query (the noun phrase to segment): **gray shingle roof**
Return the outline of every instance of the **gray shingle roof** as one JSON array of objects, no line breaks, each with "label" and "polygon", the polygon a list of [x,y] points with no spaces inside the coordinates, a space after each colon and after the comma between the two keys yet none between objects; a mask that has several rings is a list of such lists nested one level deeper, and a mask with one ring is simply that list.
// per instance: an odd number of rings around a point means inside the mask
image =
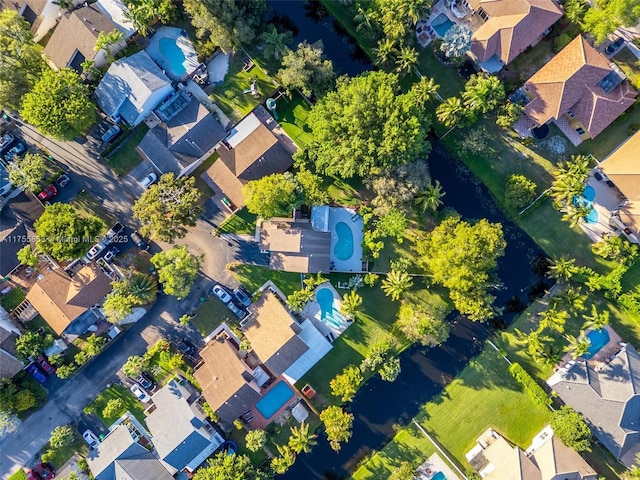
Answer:
[{"label": "gray shingle roof", "polygon": [[172,83],[170,80],[144,50],[133,55],[119,60],[113,63],[97,87],[95,94],[96,101],[102,110],[110,117],[114,117],[119,114],[129,123],[133,123],[153,93]]},{"label": "gray shingle roof", "polygon": [[29,244],[27,240],[27,230],[24,223],[21,223],[16,226],[6,231],[0,231],[0,276],[4,277],[14,270],[20,263],[17,257],[17,252],[25,246]]}]

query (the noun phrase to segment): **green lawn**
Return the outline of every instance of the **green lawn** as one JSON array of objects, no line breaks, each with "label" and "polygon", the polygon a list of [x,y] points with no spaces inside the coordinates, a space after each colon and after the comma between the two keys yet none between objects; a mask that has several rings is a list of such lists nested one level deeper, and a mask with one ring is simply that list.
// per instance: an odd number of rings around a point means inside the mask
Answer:
[{"label": "green lawn", "polygon": [[[268,459],[268,455],[266,453],[263,449],[258,450],[257,452],[253,452],[246,448],[246,443],[245,438],[247,431],[234,428],[228,436],[228,439],[235,442],[238,446],[238,454],[242,455],[246,455],[250,458],[253,465],[256,466],[260,465],[263,462]],[[273,453],[276,453],[275,448]]]},{"label": "green lawn", "polygon": [[238,280],[241,283],[252,293],[256,291],[266,282],[270,279],[285,295],[289,295],[295,291],[300,290],[302,285],[301,280],[301,275],[297,273],[277,271],[270,271],[267,267],[245,264],[235,264],[231,266],[231,271]]},{"label": "green lawn", "polygon": [[74,441],[70,444],[57,449],[53,449],[48,442],[43,448],[42,452],[52,451],[53,455],[49,461],[54,465],[55,469],[59,469],[63,465],[76,453],[80,453],[84,455],[88,453],[87,445],[78,433],[74,429]]},{"label": "green lawn", "polygon": [[27,477],[25,471],[21,469],[17,471],[9,477],[8,478],[7,480],[27,480]]},{"label": "green lawn", "polygon": [[[146,427],[144,411],[145,407],[142,403],[135,398],[128,388],[117,384],[113,384],[99,394],[91,404],[95,413],[102,422],[108,428],[127,410]],[[124,411],[118,415],[114,417],[105,418],[102,413],[103,410],[109,400],[118,398],[122,399],[125,405]]]},{"label": "green lawn", "polygon": [[15,287],[6,295],[0,296],[0,305],[8,312],[9,312],[19,305],[24,299],[26,296],[26,292],[20,288]]},{"label": "green lawn", "polygon": [[149,127],[143,122],[130,132],[126,132],[120,138],[115,145],[109,148],[108,153],[104,153],[106,156],[106,164],[120,177],[127,175],[130,171],[142,161],[142,159],[135,149],[147,132]]},{"label": "green lawn", "polygon": [[627,272],[624,276],[622,280],[622,285],[625,291],[629,290],[633,290],[636,294],[640,294],[640,261],[637,261]]},{"label": "green lawn", "polygon": [[[441,394],[422,407],[416,419],[437,442],[466,469],[464,454],[473,447],[478,436],[490,426],[522,448],[526,448],[535,434],[547,423],[550,417],[550,410],[533,404],[528,396],[508,373],[508,364],[490,347],[486,346],[484,352],[470,363],[445,389]],[[427,440],[420,439],[418,430],[412,426],[402,430],[388,445],[354,473],[353,478],[357,480],[387,478],[389,472],[403,460],[407,460],[418,465],[433,452],[433,448]]]},{"label": "green lawn", "polygon": [[421,74],[434,79],[439,86],[438,93],[444,98],[459,95],[464,88],[465,80],[460,76],[455,68],[444,65],[436,58],[430,46],[423,48],[419,48],[419,62],[417,67]]},{"label": "green lawn", "polygon": [[79,193],[71,200],[70,204],[78,210],[84,215],[89,217],[92,216],[99,218],[104,224],[102,233],[104,233],[115,223],[115,219],[109,211],[105,208],[103,204],[96,200],[92,195],[85,191]]},{"label": "green lawn", "polygon": [[[272,78],[270,77],[255,64],[248,72],[243,71],[243,60],[246,56],[242,53],[238,53],[230,58],[229,65],[229,69],[223,81],[220,85],[215,86],[210,96],[215,103],[235,122],[240,120],[275,91],[276,85]],[[259,95],[258,99],[243,91],[250,89],[253,80],[257,80]]]},{"label": "green lawn", "polygon": [[221,224],[217,230],[219,234],[242,234],[255,235],[257,215],[251,213],[244,207],[230,216]]},{"label": "green lawn", "polygon": [[363,201],[363,197],[364,185],[362,179],[358,178],[353,178],[344,180],[336,177],[324,177],[324,186],[332,201],[337,204],[343,206],[355,206],[360,205]]},{"label": "green lawn", "polygon": [[628,47],[623,47],[615,56],[613,60],[627,76],[636,89],[640,87],[640,61],[631,51]]},{"label": "green lawn", "polygon": [[312,132],[306,122],[311,109],[310,105],[307,102],[299,93],[294,92],[290,98],[283,96],[278,99],[277,106],[278,120],[283,129],[299,147],[303,147],[310,143],[313,139]]},{"label": "green lawn", "polygon": [[208,335],[223,322],[228,323],[235,320],[226,306],[215,296],[211,296],[200,305],[197,311],[197,316],[190,321],[193,325],[204,338]]},{"label": "green lawn", "polygon": [[195,178],[195,184],[198,189],[202,194],[200,203],[202,204],[212,197],[215,193],[211,188],[201,177],[202,174],[212,166],[215,161],[219,158],[219,154],[215,152],[208,158],[189,175]]}]

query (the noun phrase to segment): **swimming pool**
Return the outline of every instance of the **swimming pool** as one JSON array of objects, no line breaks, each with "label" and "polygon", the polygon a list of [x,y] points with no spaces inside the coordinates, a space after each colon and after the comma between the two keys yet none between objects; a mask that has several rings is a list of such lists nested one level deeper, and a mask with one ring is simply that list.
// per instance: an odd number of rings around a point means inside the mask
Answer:
[{"label": "swimming pool", "polygon": [[586,186],[582,193],[582,197],[591,202],[593,202],[595,198],[596,194],[594,187],[590,185],[586,185]]},{"label": "swimming pool", "polygon": [[284,381],[281,381],[273,387],[265,396],[256,403],[256,408],[265,419],[269,419],[288,401],[294,396],[294,393],[290,386]]},{"label": "swimming pool", "polygon": [[335,226],[336,233],[338,238],[337,242],[334,248],[334,255],[340,260],[348,260],[353,256],[354,250],[354,240],[351,228],[344,222],[338,222]]},{"label": "swimming pool", "polygon": [[432,480],[446,480],[446,476],[441,472],[437,472],[432,478]]},{"label": "swimming pool", "polygon": [[596,195],[595,189],[590,185],[586,185],[586,186],[582,193],[574,199],[574,205],[579,206],[584,206],[591,207],[589,212],[585,218],[585,222],[591,224],[598,223],[599,215],[595,208],[593,208],[593,201]]},{"label": "swimming pool", "polygon": [[185,56],[183,52],[176,42],[176,39],[167,37],[159,39],[159,50],[166,59],[168,63],[168,67],[175,76],[181,77],[187,71],[184,64],[185,60]]},{"label": "swimming pool", "polygon": [[604,328],[598,330],[593,330],[586,335],[590,342],[588,352],[581,357],[585,359],[590,359],[609,342],[610,338],[608,331]]},{"label": "swimming pool", "polygon": [[344,327],[345,320],[336,308],[335,308],[333,291],[329,288],[319,288],[316,292],[316,298],[321,310],[321,321],[335,328],[340,329]]},{"label": "swimming pool", "polygon": [[444,37],[447,32],[454,24],[445,13],[441,13],[435,17],[431,23],[432,28],[437,32],[440,37]]}]

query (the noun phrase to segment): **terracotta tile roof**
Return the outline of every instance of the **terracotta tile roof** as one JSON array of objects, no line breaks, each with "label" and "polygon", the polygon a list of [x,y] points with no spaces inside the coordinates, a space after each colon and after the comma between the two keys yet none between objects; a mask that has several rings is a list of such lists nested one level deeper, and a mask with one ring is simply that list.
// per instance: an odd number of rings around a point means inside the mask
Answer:
[{"label": "terracotta tile roof", "polygon": [[471,51],[480,62],[485,62],[495,55],[506,65],[533,43],[550,27],[562,17],[562,12],[553,0],[477,0],[469,3],[476,10],[482,9],[491,17],[473,33]]},{"label": "terracotta tile roof", "polygon": [[100,271],[98,267],[92,264],[84,267],[75,274],[73,278],[60,269],[53,270],[44,274],[33,286],[25,297],[59,336],[70,323],[104,298],[111,290],[111,279]]},{"label": "terracotta tile roof", "polygon": [[524,85],[533,99],[525,108],[525,113],[539,126],[553,119],[557,119],[569,110],[573,112],[575,118],[581,122],[593,138],[602,131],[632,104],[637,93],[624,81],[608,93],[598,84],[613,71],[609,61],[595,50],[582,36],[578,36],[566,47],[530,78]]},{"label": "terracotta tile roof", "polygon": [[273,293],[265,291],[260,298],[251,305],[250,309],[253,314],[253,319],[244,327],[244,333],[254,352],[262,362],[275,376],[279,376],[307,351],[308,347],[297,335],[301,330],[287,309]]},{"label": "terracotta tile roof", "polygon": [[94,49],[97,37],[101,31],[110,32],[118,28],[97,6],[89,5],[65,14],[60,20],[45,48],[44,53],[52,62],[55,66],[61,69],[67,67],[77,51],[87,60],[91,60],[98,54]]},{"label": "terracotta tile roof", "polygon": [[217,412],[221,419],[227,423],[230,423],[248,409],[260,398],[259,388],[256,384],[257,391],[250,385],[251,377],[248,369],[238,356],[238,350],[230,341],[219,338],[211,341],[200,352],[203,362],[193,374],[201,388],[207,402],[213,410]]},{"label": "terracotta tile roof", "polygon": [[636,235],[640,235],[640,157],[637,152],[640,152],[640,132],[637,132],[623,143],[604,160],[600,167],[630,202],[620,211],[621,220],[631,227]]}]

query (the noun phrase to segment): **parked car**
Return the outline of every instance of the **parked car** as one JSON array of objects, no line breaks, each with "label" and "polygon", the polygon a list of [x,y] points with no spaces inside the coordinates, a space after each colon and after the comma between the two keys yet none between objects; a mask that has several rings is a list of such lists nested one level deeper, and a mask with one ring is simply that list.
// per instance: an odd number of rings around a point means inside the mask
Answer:
[{"label": "parked car", "polygon": [[120,222],[116,222],[109,230],[105,235],[103,242],[108,245],[109,244],[116,239],[116,237],[122,233],[124,229],[124,227]]},{"label": "parked car", "polygon": [[47,201],[54,197],[57,193],[58,193],[56,188],[54,185],[50,184],[41,191],[37,196],[40,201]]},{"label": "parked car", "polygon": [[63,188],[67,186],[70,183],[71,179],[67,174],[63,174],[58,177],[58,178],[56,182],[57,183],[59,187]]},{"label": "parked car", "polygon": [[178,343],[178,348],[184,353],[188,355],[192,355],[192,356],[196,353],[197,349],[195,345],[189,340],[186,337],[181,339]]},{"label": "parked car", "polygon": [[237,318],[242,319],[249,313],[245,310],[236,305],[233,301],[232,301],[227,304],[228,309],[237,317]]},{"label": "parked car", "polygon": [[148,373],[143,371],[140,374],[136,379],[137,382],[145,389],[149,391],[151,391],[155,388],[156,384],[152,376]]},{"label": "parked car", "polygon": [[605,51],[607,55],[611,55],[617,51],[624,43],[625,42],[624,38],[619,37],[609,45],[606,47]]},{"label": "parked car", "polygon": [[54,375],[56,372],[56,367],[52,366],[47,360],[44,356],[39,356],[35,361],[39,368],[48,376]]},{"label": "parked car", "polygon": [[27,372],[32,376],[40,383],[44,384],[47,380],[47,376],[43,373],[40,370],[34,362],[27,367]]},{"label": "parked car", "polygon": [[26,480],[41,480],[39,476],[33,470],[29,470],[26,474]]},{"label": "parked car", "polygon": [[120,134],[122,130],[121,129],[118,125],[114,125],[105,132],[102,137],[102,141],[106,143],[108,143],[112,141]]},{"label": "parked car", "polygon": [[37,474],[40,479],[45,480],[53,479],[55,476],[55,469],[51,463],[47,462],[48,463],[41,463],[35,466],[33,471]]},{"label": "parked car", "polygon": [[137,399],[144,403],[149,403],[151,400],[151,398],[136,381],[130,387],[131,392],[135,395]]},{"label": "parked car", "polygon": [[94,449],[101,443],[99,438],[95,433],[88,429],[83,433],[82,437],[92,450]]},{"label": "parked car", "polygon": [[152,184],[156,182],[157,178],[157,175],[152,172],[147,175],[139,182],[141,186],[145,189],[148,189]]},{"label": "parked car", "polygon": [[131,239],[135,244],[138,248],[144,249],[148,248],[148,246],[146,242],[142,237],[137,231],[134,231],[131,235]]},{"label": "parked car", "polygon": [[212,292],[215,296],[219,298],[224,304],[228,304],[232,299],[231,295],[220,285],[219,286],[218,284],[213,287]]},{"label": "parked car", "polygon": [[117,255],[120,252],[118,248],[114,247],[110,248],[104,256],[105,257],[103,257],[105,261],[109,262],[113,260]]},{"label": "parked car", "polygon": [[242,306],[247,307],[252,303],[252,300],[250,295],[242,287],[239,287],[235,289],[234,288],[233,293],[236,299]]},{"label": "parked car", "polygon": [[9,148],[13,143],[15,139],[12,134],[6,133],[0,137],[0,153]]},{"label": "parked car", "polygon": [[86,255],[87,260],[92,260],[96,258],[106,247],[106,246],[103,242],[99,242],[93,246]]},{"label": "parked car", "polygon": [[16,155],[20,155],[26,151],[26,146],[23,142],[19,142],[10,149],[4,155],[4,159],[7,161],[13,161]]}]

